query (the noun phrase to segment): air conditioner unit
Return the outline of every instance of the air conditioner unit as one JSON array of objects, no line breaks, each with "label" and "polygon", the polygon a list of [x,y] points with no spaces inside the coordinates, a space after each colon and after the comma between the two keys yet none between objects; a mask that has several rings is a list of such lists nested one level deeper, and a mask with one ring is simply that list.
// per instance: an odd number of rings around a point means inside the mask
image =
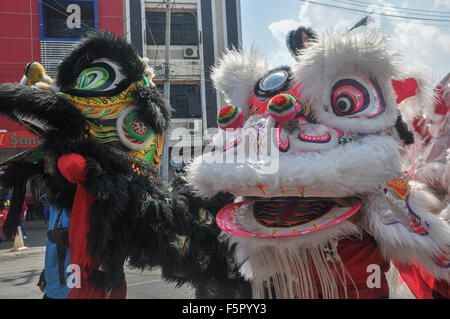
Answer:
[{"label": "air conditioner unit", "polygon": [[188,131],[192,134],[198,133],[200,132],[200,128],[199,121],[189,121],[188,123],[187,121],[187,125]]},{"label": "air conditioner unit", "polygon": [[186,59],[198,59],[199,57],[199,51],[197,46],[186,46],[183,51],[185,60]]}]

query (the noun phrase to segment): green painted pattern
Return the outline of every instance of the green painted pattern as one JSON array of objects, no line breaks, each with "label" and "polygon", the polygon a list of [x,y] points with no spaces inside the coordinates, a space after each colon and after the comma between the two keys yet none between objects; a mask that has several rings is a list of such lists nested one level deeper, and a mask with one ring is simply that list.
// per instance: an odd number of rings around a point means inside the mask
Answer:
[{"label": "green painted pattern", "polygon": [[[105,68],[99,67],[91,67],[93,68],[88,68],[82,71],[79,76],[75,88],[80,89],[94,89],[99,87],[105,83],[109,78],[109,73]],[[100,79],[95,82],[93,82],[96,78],[97,77],[92,74],[88,74],[95,71],[99,71],[102,75],[101,79]]]}]

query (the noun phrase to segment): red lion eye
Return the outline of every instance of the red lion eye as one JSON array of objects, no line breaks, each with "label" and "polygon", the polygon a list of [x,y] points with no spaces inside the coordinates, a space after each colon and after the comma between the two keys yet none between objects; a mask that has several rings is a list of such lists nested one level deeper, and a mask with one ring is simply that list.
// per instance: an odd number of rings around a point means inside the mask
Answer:
[{"label": "red lion eye", "polygon": [[342,79],[336,82],[331,89],[330,100],[333,112],[340,117],[361,118],[359,117],[372,118],[376,118],[384,114],[386,110],[386,106],[380,89],[375,80],[371,80],[364,75],[357,78],[359,79],[347,78]]}]

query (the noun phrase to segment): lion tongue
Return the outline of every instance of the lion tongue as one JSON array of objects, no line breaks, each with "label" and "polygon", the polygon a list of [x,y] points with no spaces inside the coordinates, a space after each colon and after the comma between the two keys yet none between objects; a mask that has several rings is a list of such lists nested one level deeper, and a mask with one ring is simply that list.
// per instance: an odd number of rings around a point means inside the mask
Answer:
[{"label": "lion tongue", "polygon": [[269,201],[265,200],[261,201],[256,201],[253,205],[253,215],[260,223],[268,227],[289,227],[306,223],[319,217],[326,213],[336,205],[332,200],[309,200],[291,199],[283,201],[284,200]]},{"label": "lion tongue", "polygon": [[286,207],[284,211],[280,217],[280,221],[282,222],[286,222],[290,220],[292,216],[295,212],[295,209],[298,203],[296,200],[291,200]]}]

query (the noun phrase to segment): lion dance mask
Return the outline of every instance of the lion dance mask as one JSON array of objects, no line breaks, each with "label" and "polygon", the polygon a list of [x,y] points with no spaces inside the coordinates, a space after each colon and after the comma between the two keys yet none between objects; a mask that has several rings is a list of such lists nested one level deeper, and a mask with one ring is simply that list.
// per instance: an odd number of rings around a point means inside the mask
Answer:
[{"label": "lion dance mask", "polygon": [[[411,189],[408,174],[401,161],[404,145],[413,143],[413,137],[399,111],[398,104],[428,105],[433,100],[424,83],[403,73],[397,55],[389,50],[387,42],[378,32],[367,32],[345,35],[333,31],[319,39],[310,29],[301,28],[289,34],[288,44],[294,43],[290,50],[296,54],[295,66],[270,69],[255,50],[248,54],[238,51],[228,51],[214,70],[212,78],[216,87],[228,98],[230,105],[223,108],[218,117],[219,126],[226,131],[217,136],[214,151],[194,160],[189,169],[188,179],[201,196],[210,196],[222,190],[237,196],[235,203],[223,207],[217,216],[217,224],[222,230],[222,238],[236,247],[235,258],[242,265],[241,272],[252,284],[253,297],[292,298],[380,298],[389,296],[388,283],[384,275],[390,267],[390,261],[400,264],[420,263],[437,281],[449,282],[450,278],[450,229],[447,223],[431,212],[431,201],[422,191]],[[296,35],[303,35],[300,41],[290,41]]]}]

